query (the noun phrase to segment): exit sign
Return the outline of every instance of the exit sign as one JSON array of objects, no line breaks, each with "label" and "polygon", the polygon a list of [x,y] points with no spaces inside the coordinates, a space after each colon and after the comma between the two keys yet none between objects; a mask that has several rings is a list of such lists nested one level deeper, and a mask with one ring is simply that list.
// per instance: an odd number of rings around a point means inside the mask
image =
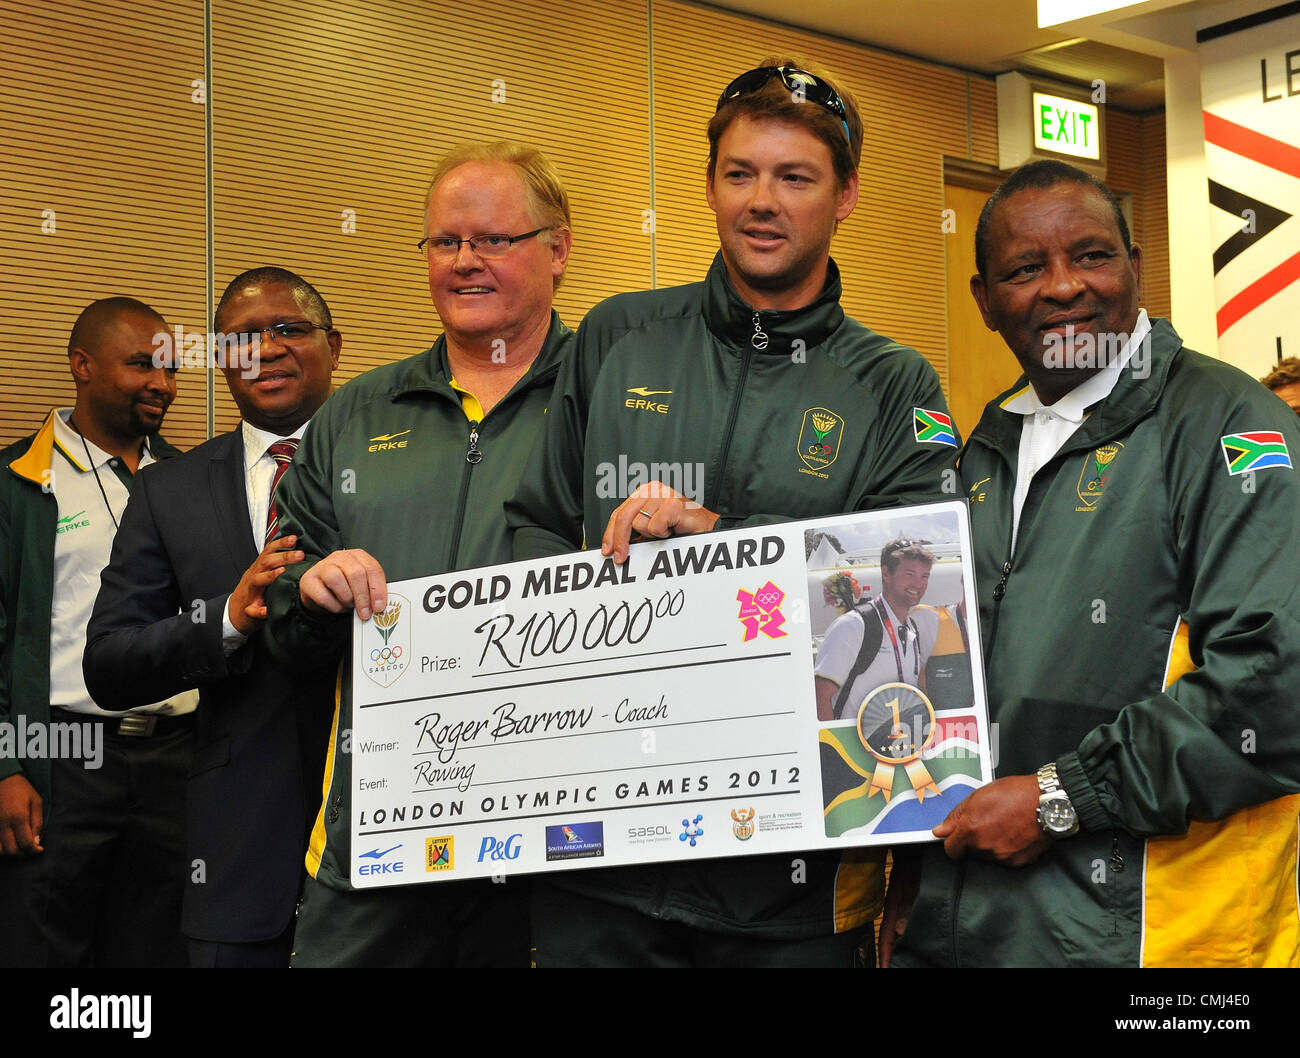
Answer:
[{"label": "exit sign", "polygon": [[1096,161],[1101,157],[1100,131],[1097,106],[1055,95],[1034,91],[1032,97],[1033,131],[1035,149]]},{"label": "exit sign", "polygon": [[1071,85],[1025,75],[1012,71],[997,76],[998,144],[998,168],[1006,172],[1033,160],[1053,159],[1065,160],[1104,180],[1107,166],[1107,140],[1105,108],[1090,101],[1090,89],[1082,85]]}]

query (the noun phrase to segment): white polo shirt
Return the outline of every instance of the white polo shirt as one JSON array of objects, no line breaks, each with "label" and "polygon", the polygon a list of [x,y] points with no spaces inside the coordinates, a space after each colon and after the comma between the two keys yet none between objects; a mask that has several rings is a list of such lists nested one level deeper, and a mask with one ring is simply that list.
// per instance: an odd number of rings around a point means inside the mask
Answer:
[{"label": "white polo shirt", "polygon": [[[894,635],[883,628],[880,643],[874,658],[854,681],[836,719],[855,719],[862,702],[874,689],[889,683],[900,682],[919,687],[938,635],[938,614],[930,607],[918,607],[911,610],[902,631],[893,610],[879,598],[872,602],[878,613],[882,606]],[[830,625],[817,655],[814,673],[842,688],[854,666],[863,643],[865,628],[864,617],[855,609],[839,617]]]},{"label": "white polo shirt", "polygon": [[[1027,494],[1034,475],[1048,463],[1083,423],[1090,408],[1110,395],[1135,351],[1151,331],[1146,309],[1140,309],[1132,332],[1113,364],[1099,370],[1052,405],[1044,405],[1030,383],[1000,405],[1006,411],[1024,416],[1013,502],[1012,554],[1014,554],[1019,522]],[[1149,355],[1145,363],[1150,369]]]},{"label": "white polo shirt", "polygon": [[[50,705],[73,712],[101,716],[121,716],[98,708],[88,695],[82,669],[86,629],[100,586],[100,575],[109,560],[116,527],[129,499],[131,474],[121,461],[87,440],[67,424],[72,408],[58,409],[53,419],[54,435],[51,488],[59,506],[54,558],[50,653]],[[193,711],[198,701],[197,691],[187,691],[163,702],[130,711],[177,715]],[[155,460],[146,443],[139,464],[141,469]]]}]

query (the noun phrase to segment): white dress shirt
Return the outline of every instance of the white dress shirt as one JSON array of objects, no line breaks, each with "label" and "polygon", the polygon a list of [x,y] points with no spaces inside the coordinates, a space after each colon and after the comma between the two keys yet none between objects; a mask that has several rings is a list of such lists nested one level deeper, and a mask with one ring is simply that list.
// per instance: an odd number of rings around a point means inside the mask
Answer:
[{"label": "white dress shirt", "polygon": [[[241,424],[244,455],[246,497],[253,539],[259,552],[263,549],[270,501],[271,488],[277,464],[269,450],[274,443],[293,439],[304,440],[310,420],[288,434],[281,435],[255,427],[245,420]],[[229,612],[229,595],[223,608],[223,647],[227,656],[244,643],[247,637],[233,626]]]}]

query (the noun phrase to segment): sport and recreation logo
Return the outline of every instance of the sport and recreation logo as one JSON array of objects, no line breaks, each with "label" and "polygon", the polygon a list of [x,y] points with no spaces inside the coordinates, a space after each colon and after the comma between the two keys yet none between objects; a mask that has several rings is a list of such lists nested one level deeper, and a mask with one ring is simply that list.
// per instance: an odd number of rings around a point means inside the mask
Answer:
[{"label": "sport and recreation logo", "polygon": [[915,440],[920,443],[934,443],[957,448],[956,434],[950,416],[942,412],[919,408],[914,408],[914,428]]},{"label": "sport and recreation logo", "polygon": [[1076,490],[1079,498],[1087,509],[1095,508],[1101,497],[1109,478],[1111,464],[1125,446],[1120,442],[1112,442],[1099,447],[1092,453],[1084,458]]},{"label": "sport and recreation logo", "polygon": [[844,419],[823,406],[805,410],[797,445],[797,453],[804,464],[815,472],[836,462],[843,433]]},{"label": "sport and recreation logo", "polygon": [[1294,468],[1282,433],[1277,431],[1250,431],[1221,437],[1221,445],[1230,475],[1236,475],[1271,467]]},{"label": "sport and recreation logo", "polygon": [[704,831],[701,825],[703,818],[703,814],[698,814],[693,818],[683,818],[681,824],[683,829],[679,836],[679,841],[687,843],[693,848],[697,846],[697,842],[703,837]]},{"label": "sport and recreation logo", "polygon": [[398,679],[408,667],[411,649],[411,632],[410,601],[400,596],[392,595],[385,610],[373,614],[372,619],[362,625],[362,643],[364,654],[364,670],[367,677],[382,687],[388,687]]},{"label": "sport and recreation logo", "polygon": [[755,825],[756,811],[752,806],[731,810],[732,827],[734,836],[739,840],[747,842],[755,833]]}]

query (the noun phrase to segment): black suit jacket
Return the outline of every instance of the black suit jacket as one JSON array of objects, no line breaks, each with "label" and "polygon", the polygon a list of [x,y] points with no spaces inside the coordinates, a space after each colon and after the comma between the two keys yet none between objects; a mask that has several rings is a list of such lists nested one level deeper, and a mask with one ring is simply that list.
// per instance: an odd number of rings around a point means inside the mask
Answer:
[{"label": "black suit jacket", "polygon": [[260,551],[250,528],[244,477],[242,434],[238,429],[209,441],[180,458],[148,466],[136,476],[87,630],[84,670],[90,696],[105,709],[122,709],[160,700],[187,688],[200,689],[193,762],[187,792],[188,853],[192,862],[183,911],[183,932],[196,939],[233,942],[273,939],[290,924],[303,872],[309,826],[319,805],[336,671],[287,672],[266,653],[260,629],[227,659],[222,646],[223,617],[229,594]]}]

